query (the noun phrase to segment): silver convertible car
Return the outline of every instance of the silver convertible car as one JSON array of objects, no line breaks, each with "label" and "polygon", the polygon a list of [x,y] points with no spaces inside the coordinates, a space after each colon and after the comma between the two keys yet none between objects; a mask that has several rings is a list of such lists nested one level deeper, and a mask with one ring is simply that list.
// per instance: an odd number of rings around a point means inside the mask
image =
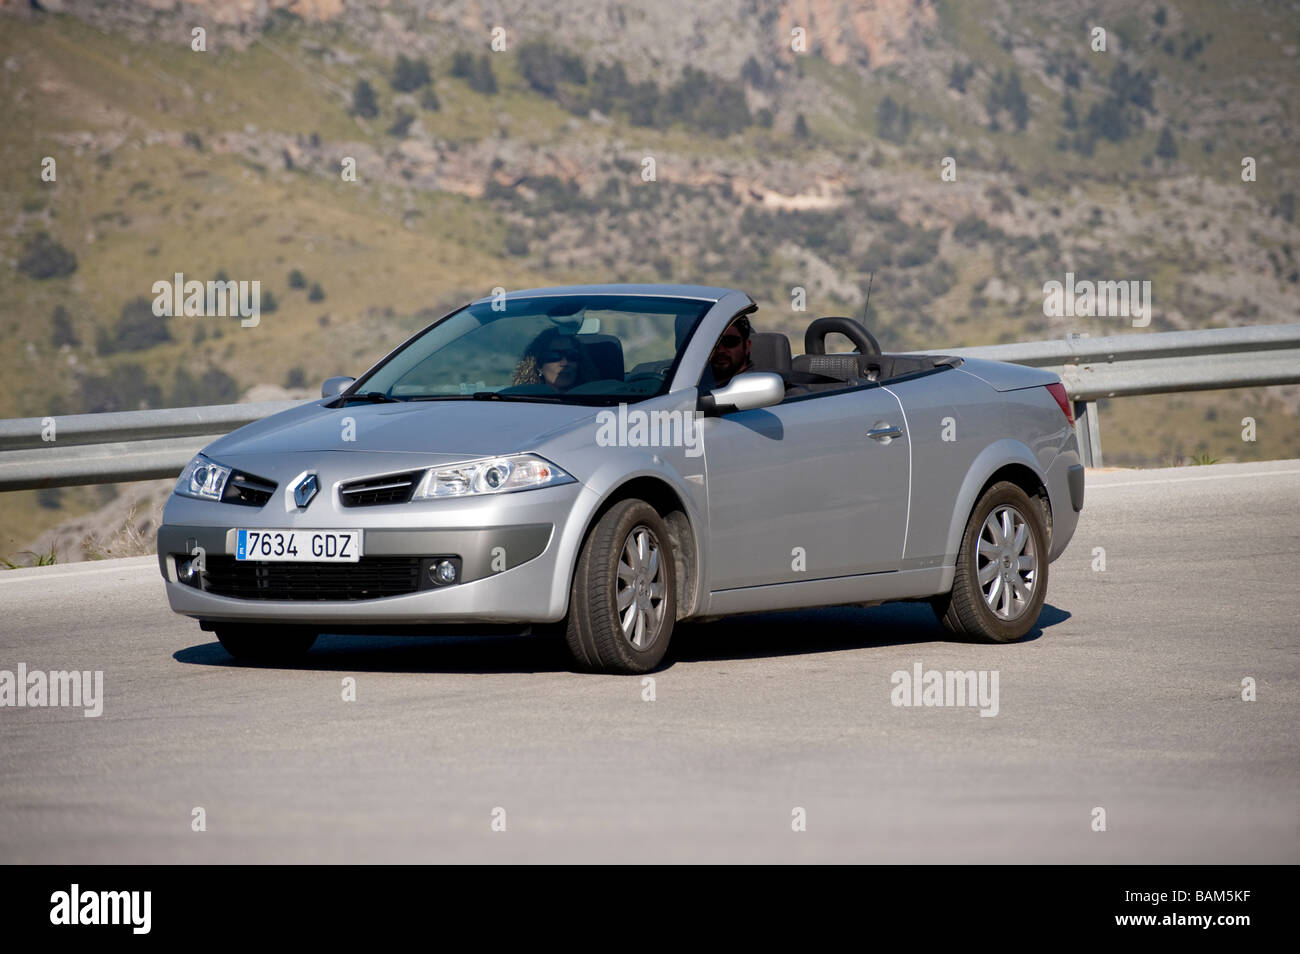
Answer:
[{"label": "silver convertible car", "polygon": [[[236,658],[276,661],[310,649],[320,632],[418,632],[512,628],[563,637],[579,669],[639,674],[660,665],[677,621],[815,606],[927,599],[948,631],[967,637],[1006,643],[1032,630],[1045,600],[1049,566],[1071,541],[1083,503],[1084,482],[1070,405],[1058,377],[1043,370],[943,355],[884,354],[861,323],[835,316],[810,321],[797,357],[784,334],[757,331],[756,304],[742,291],[697,286],[607,285],[524,290],[474,301],[419,332],[358,378],[331,378],[317,400],[250,424],[209,445],[186,466],[165,509],[157,553],[172,610],[198,620]],[[833,352],[830,337],[846,338],[857,350]]]}]

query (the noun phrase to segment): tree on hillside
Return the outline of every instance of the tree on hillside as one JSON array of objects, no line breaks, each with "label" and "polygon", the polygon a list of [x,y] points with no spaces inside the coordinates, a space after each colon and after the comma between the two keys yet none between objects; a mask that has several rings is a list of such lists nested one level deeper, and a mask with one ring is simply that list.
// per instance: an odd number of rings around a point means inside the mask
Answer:
[{"label": "tree on hillside", "polygon": [[52,326],[51,338],[53,346],[57,348],[67,345],[71,347],[79,346],[81,342],[75,331],[71,318],[66,308],[62,305],[56,305],[51,316]]},{"label": "tree on hillside", "polygon": [[880,138],[900,143],[905,142],[910,132],[912,119],[909,107],[901,107],[887,94],[878,105],[876,116],[877,134]]},{"label": "tree on hillside", "polygon": [[490,54],[485,54],[472,59],[466,79],[470,88],[478,92],[490,95],[497,93],[498,85],[491,63]]},{"label": "tree on hillside", "polygon": [[625,69],[621,63],[617,61],[610,65],[598,64],[593,71],[591,78],[589,100],[591,107],[606,113],[611,112],[615,105],[624,102],[629,94],[630,86]]},{"label": "tree on hillside", "polygon": [[1162,130],[1155,151],[1157,156],[1164,159],[1171,160],[1177,157],[1177,149],[1170,128],[1166,125]]},{"label": "tree on hillside", "polygon": [[365,79],[360,79],[354,87],[352,105],[352,112],[358,116],[369,119],[377,117],[379,113],[378,106],[373,88]]},{"label": "tree on hillside", "polygon": [[172,340],[167,318],[154,315],[151,301],[143,297],[138,297],[123,305],[119,317],[110,333],[101,328],[97,336],[97,351],[102,355],[118,352],[141,351]]},{"label": "tree on hillside", "polygon": [[387,130],[388,134],[398,137],[405,137],[409,129],[415,118],[414,114],[404,109],[399,109],[395,119],[391,126]]},{"label": "tree on hillside", "polygon": [[972,64],[961,64],[955,62],[950,73],[948,85],[951,88],[962,94],[966,93],[966,84],[970,78],[974,75],[975,69]]},{"label": "tree on hillside", "polygon": [[660,110],[660,91],[653,81],[647,80],[629,86],[627,97],[627,107],[630,123],[639,126],[654,126]]},{"label": "tree on hillside", "polygon": [[544,95],[553,96],[557,93],[561,82],[583,85],[587,82],[586,67],[579,56],[554,47],[542,40],[531,40],[521,45],[517,52],[519,72],[531,87]]},{"label": "tree on hillside", "polygon": [[472,54],[463,50],[457,50],[452,57],[449,71],[451,76],[468,80],[474,68],[474,59]]},{"label": "tree on hillside", "polygon": [[17,262],[17,267],[20,272],[35,280],[62,277],[73,274],[77,268],[76,256],[44,231],[40,231],[28,239],[23,254]]},{"label": "tree on hillside", "polygon": [[990,88],[986,101],[986,108],[990,118],[990,128],[996,131],[1000,128],[998,117],[1000,112],[1006,110],[1017,130],[1024,131],[1030,116],[1030,108],[1017,71],[1013,70],[1008,75],[998,71]]},{"label": "tree on hillside", "polygon": [[390,84],[395,91],[404,92],[411,92],[431,83],[431,77],[427,63],[421,59],[409,58],[399,53],[395,63]]}]

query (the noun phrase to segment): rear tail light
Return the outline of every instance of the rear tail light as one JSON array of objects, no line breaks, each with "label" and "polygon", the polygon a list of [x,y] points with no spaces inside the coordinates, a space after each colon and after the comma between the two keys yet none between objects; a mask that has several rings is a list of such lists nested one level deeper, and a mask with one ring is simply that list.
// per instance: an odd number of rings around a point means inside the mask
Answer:
[{"label": "rear tail light", "polygon": [[1072,406],[1063,383],[1058,382],[1046,385],[1046,387],[1058,404],[1072,427],[1075,423]]}]

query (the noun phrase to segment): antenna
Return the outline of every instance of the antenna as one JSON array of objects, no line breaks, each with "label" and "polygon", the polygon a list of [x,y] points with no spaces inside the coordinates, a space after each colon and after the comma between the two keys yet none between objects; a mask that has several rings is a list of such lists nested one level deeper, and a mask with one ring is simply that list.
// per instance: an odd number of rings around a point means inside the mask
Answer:
[{"label": "antenna", "polygon": [[868,291],[864,308],[862,323],[865,327],[867,317],[872,286],[874,278],[874,269],[870,274]]}]

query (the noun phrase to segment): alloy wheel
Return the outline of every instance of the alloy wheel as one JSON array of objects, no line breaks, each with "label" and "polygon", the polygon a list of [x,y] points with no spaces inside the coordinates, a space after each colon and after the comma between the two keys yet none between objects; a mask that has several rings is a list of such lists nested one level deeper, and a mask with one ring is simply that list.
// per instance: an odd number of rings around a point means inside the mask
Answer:
[{"label": "alloy wheel", "polygon": [[1038,554],[1035,547],[1034,536],[1025,517],[1016,507],[1004,504],[995,508],[984,521],[979,537],[976,558],[976,576],[987,607],[1001,620],[1013,620],[1023,614],[1032,601],[1038,573]]},{"label": "alloy wheel", "polygon": [[633,647],[641,651],[654,642],[663,626],[665,593],[664,566],[657,535],[646,525],[637,525],[630,532],[625,540],[619,556],[615,600],[621,628],[625,639]]}]

